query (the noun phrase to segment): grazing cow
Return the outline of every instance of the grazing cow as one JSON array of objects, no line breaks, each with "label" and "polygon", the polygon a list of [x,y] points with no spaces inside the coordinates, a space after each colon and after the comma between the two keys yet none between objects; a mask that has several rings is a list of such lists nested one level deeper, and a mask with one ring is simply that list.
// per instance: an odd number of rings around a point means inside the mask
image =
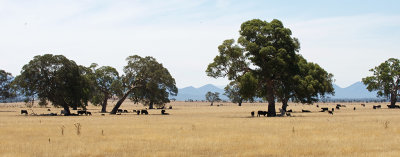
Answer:
[{"label": "grazing cow", "polygon": [[267,115],[267,111],[263,111],[259,110],[257,116],[258,117],[262,116],[260,115],[266,116]]},{"label": "grazing cow", "polygon": [[312,111],[302,109],[302,112],[310,112]]},{"label": "grazing cow", "polygon": [[251,113],[252,118],[253,117],[254,117],[255,112],[253,110]]},{"label": "grazing cow", "polygon": [[336,104],[336,106],[342,107],[342,105],[340,104]]},{"label": "grazing cow", "polygon": [[47,111],[52,111],[49,109],[47,109]]},{"label": "grazing cow", "polygon": [[376,105],[378,106],[373,105],[373,109],[380,109],[381,107],[381,105]]},{"label": "grazing cow", "polygon": [[86,115],[90,115],[91,116],[92,115],[91,112],[87,111],[86,110]]},{"label": "grazing cow", "polygon": [[329,111],[328,109],[328,114],[334,115],[333,114],[334,111]]},{"label": "grazing cow", "polygon": [[21,110],[21,114],[23,114],[27,115],[28,114],[27,110]]},{"label": "grazing cow", "polygon": [[161,109],[161,114],[164,115],[169,115],[169,113],[166,113],[164,109],[162,111]]},{"label": "grazing cow", "polygon": [[285,111],[287,112],[293,112],[291,108],[290,110]]},{"label": "grazing cow", "polygon": [[329,110],[328,107],[324,107],[320,109],[323,109],[319,112],[324,112]]},{"label": "grazing cow", "polygon": [[124,111],[122,109],[118,109],[117,112],[118,113],[122,113]]},{"label": "grazing cow", "polygon": [[394,108],[400,108],[400,106],[398,105],[387,105],[387,107],[391,109]]},{"label": "grazing cow", "polygon": [[128,113],[128,111],[127,110],[123,110],[124,113]]},{"label": "grazing cow", "polygon": [[165,109],[165,106],[161,106],[163,107],[159,107],[156,109]]},{"label": "grazing cow", "polygon": [[365,107],[365,104],[361,104],[361,106]]},{"label": "grazing cow", "polygon": [[86,114],[86,111],[80,110],[76,112],[79,114],[77,115],[81,115]]},{"label": "grazing cow", "polygon": [[136,112],[138,116],[140,114],[140,110],[138,110]]},{"label": "grazing cow", "polygon": [[146,110],[141,110],[141,114],[143,114],[147,115],[148,113],[148,111]]},{"label": "grazing cow", "polygon": [[169,109],[172,109],[172,106],[170,104]]},{"label": "grazing cow", "polygon": [[340,109],[340,106],[336,106],[336,109]]}]

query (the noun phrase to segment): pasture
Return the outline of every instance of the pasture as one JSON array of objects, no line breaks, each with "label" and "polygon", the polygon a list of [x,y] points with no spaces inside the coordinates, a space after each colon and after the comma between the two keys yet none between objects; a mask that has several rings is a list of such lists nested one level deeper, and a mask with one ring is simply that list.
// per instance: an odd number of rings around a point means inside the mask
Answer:
[{"label": "pasture", "polygon": [[[378,156],[390,157],[400,155],[400,109],[387,109],[387,103],[381,103],[382,109],[371,109],[377,103],[368,103],[363,107],[358,103],[339,103],[347,105],[331,115],[326,112],[319,112],[321,107],[334,108],[336,103],[319,104],[320,109],[313,105],[289,104],[288,109],[293,109],[292,117],[251,117],[250,111],[266,110],[266,103],[244,103],[241,107],[231,103],[221,103],[224,105],[218,107],[216,102],[213,107],[205,102],[172,102],[166,106],[173,105],[173,110],[165,110],[171,115],[161,115],[161,110],[148,110],[150,115],[139,115],[132,113],[132,109],[141,109],[145,107],[126,101],[121,108],[130,111],[119,115],[100,114],[100,107],[91,106],[87,107],[93,116],[27,116],[19,114],[21,110],[27,110],[29,114],[32,112],[30,108],[26,108],[23,104],[9,103],[0,105],[0,156],[93,156],[97,157],[108,156],[263,156],[267,157],[282,156]],[[61,108],[41,108],[33,107],[33,111],[38,114],[55,112],[60,113]],[[110,101],[108,112],[116,102]],[[302,109],[309,110],[312,113],[300,113]],[[80,124],[80,133],[78,136],[76,124]]]}]

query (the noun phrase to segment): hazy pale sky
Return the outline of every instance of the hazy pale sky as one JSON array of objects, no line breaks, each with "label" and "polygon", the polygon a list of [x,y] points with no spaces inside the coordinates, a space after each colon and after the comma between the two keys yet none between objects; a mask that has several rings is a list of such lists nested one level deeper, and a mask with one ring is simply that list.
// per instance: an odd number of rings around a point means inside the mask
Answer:
[{"label": "hazy pale sky", "polygon": [[328,2],[317,0],[291,1],[261,0],[244,1],[240,0],[172,0],[168,1],[144,0],[128,0],[124,1],[108,0],[34,0],[0,0],[0,69],[10,72],[15,76],[19,74],[22,66],[30,61],[34,56],[48,53],[64,55],[78,64],[87,66],[93,63],[112,66],[121,72],[123,67],[126,63],[125,58],[130,55],[153,56],[167,68],[175,79],[179,88],[190,86],[198,87],[210,83],[217,85],[227,84],[227,79],[215,79],[206,76],[205,71],[206,67],[218,53],[217,47],[226,39],[237,39],[240,23],[256,18],[268,21],[279,19],[293,32],[293,36],[299,38],[301,45],[300,53],[309,61],[317,63],[327,71],[334,74],[335,83],[341,87],[345,87],[371,74],[368,70],[391,57],[400,58],[400,51],[398,47],[400,42],[400,1],[394,0],[351,0],[337,0]]}]

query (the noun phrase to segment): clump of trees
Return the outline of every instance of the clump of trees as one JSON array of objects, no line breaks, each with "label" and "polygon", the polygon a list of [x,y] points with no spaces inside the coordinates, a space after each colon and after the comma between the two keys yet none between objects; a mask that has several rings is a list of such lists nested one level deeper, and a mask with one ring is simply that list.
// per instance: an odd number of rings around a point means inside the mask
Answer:
[{"label": "clump of trees", "polygon": [[400,93],[400,63],[399,59],[391,58],[370,70],[374,74],[371,76],[369,76],[362,79],[362,81],[366,86],[367,84],[367,89],[370,91],[377,91],[377,96],[380,97],[385,97],[389,99],[391,103],[389,107],[392,108],[396,108],[395,104],[397,101],[399,97]]},{"label": "clump of trees", "polygon": [[12,89],[12,84],[13,76],[9,73],[1,69],[0,70],[0,100],[4,101],[5,100],[9,98],[11,98],[15,96],[15,94],[13,90]]},{"label": "clump of trees", "polygon": [[114,68],[110,66],[103,66],[99,68],[97,68],[97,64],[93,63],[89,68],[89,77],[92,78],[93,90],[93,94],[90,100],[90,102],[94,105],[101,105],[102,109],[101,110],[102,113],[108,112],[106,110],[108,99],[112,98],[114,96],[121,96],[122,94],[122,85],[120,77],[118,71]]},{"label": "clump of trees", "polygon": [[127,57],[128,65],[124,67],[124,75],[120,76],[115,68],[108,66],[104,66],[97,68],[98,64],[93,64],[88,67],[78,65],[73,61],[68,59],[64,56],[60,55],[45,54],[36,56],[27,64],[22,67],[21,74],[16,77],[11,84],[11,74],[0,71],[1,91],[1,98],[7,98],[12,95],[9,91],[11,85],[17,89],[19,93],[32,101],[36,98],[40,100],[39,105],[47,105],[48,102],[57,107],[63,107],[65,111],[65,115],[70,115],[70,108],[76,109],[79,107],[86,109],[88,102],[102,106],[101,112],[106,112],[107,100],[115,95],[120,98],[110,114],[115,114],[123,102],[128,96],[136,103],[140,102],[143,103],[151,108],[155,105],[163,105],[169,102],[168,96],[177,94],[178,90],[175,84],[175,80],[165,68],[152,57],[141,57],[136,55]]},{"label": "clump of trees", "polygon": [[128,96],[136,103],[140,102],[147,106],[151,109],[154,105],[161,106],[165,104],[170,102],[169,95],[176,96],[178,92],[178,88],[176,86],[175,79],[170,75],[169,71],[165,68],[152,57],[141,57],[137,55],[133,55],[135,56],[130,56],[126,59],[128,63],[124,68],[124,73],[125,73],[122,77],[122,85],[124,94],[116,104],[110,114],[115,114],[120,106]]},{"label": "clump of trees", "polygon": [[276,116],[275,103],[278,99],[283,102],[282,109],[286,110],[288,100],[292,99],[299,102],[310,103],[317,101],[319,97],[323,97],[326,93],[333,94],[334,90],[332,84],[332,79],[333,75],[327,72],[317,64],[308,62],[298,53],[300,49],[300,44],[297,38],[291,37],[292,33],[290,29],[284,27],[281,21],[275,19],[270,22],[255,19],[247,21],[242,24],[239,32],[240,36],[236,44],[234,39],[230,39],[226,40],[218,47],[219,53],[208,66],[206,72],[208,76],[216,78],[221,77],[225,77],[234,82],[242,99],[251,99],[255,97],[259,97],[268,101],[268,116]]},{"label": "clump of trees", "polygon": [[71,114],[69,109],[71,106],[74,110],[79,107],[85,108],[90,97],[90,80],[83,75],[84,70],[73,61],[61,55],[56,55],[46,54],[41,56],[35,56],[28,64],[24,65],[20,75],[15,78],[15,83],[22,94],[28,97],[32,97],[37,96],[40,100],[39,104],[47,104],[47,100],[57,107],[63,107],[67,115]]},{"label": "clump of trees", "polygon": [[213,93],[214,92],[208,91],[205,96],[206,100],[209,102],[211,102],[210,106],[213,106],[213,103],[216,102],[221,101],[220,97],[219,99],[219,94],[221,93],[217,92]]},{"label": "clump of trees", "polygon": [[230,82],[224,89],[225,91],[224,95],[225,95],[230,99],[232,103],[238,103],[238,106],[241,106],[244,99],[243,98],[240,94],[240,89],[238,83],[239,82],[234,81]]}]

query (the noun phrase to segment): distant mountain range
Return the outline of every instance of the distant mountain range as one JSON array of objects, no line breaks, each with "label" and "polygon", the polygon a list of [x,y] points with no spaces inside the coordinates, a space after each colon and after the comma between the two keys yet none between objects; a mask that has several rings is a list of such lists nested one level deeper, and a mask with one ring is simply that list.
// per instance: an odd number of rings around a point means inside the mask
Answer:
[{"label": "distant mountain range", "polygon": [[335,90],[335,96],[331,96],[331,98],[335,98],[339,99],[344,98],[351,99],[355,98],[356,99],[373,98],[377,98],[377,96],[376,92],[370,92],[367,90],[365,85],[361,82],[357,82],[345,88],[342,88],[338,86],[335,84],[333,84],[333,86]]},{"label": "distant mountain range", "polygon": [[[368,98],[372,99],[377,98],[376,96],[376,92],[370,92],[367,90],[365,85],[361,82],[357,82],[345,88],[342,88],[335,84],[333,84],[333,86],[335,90],[335,96],[327,96],[333,99],[363,99]],[[175,98],[176,100],[183,101],[191,99],[194,100],[205,100],[205,95],[208,91],[215,92],[219,92],[220,94],[220,98],[224,100],[228,100],[228,99],[224,94],[223,96],[224,90],[224,86],[217,86],[210,84],[208,84],[198,88],[195,88],[192,86],[187,87],[179,89],[178,94],[177,96],[170,98]]]}]

